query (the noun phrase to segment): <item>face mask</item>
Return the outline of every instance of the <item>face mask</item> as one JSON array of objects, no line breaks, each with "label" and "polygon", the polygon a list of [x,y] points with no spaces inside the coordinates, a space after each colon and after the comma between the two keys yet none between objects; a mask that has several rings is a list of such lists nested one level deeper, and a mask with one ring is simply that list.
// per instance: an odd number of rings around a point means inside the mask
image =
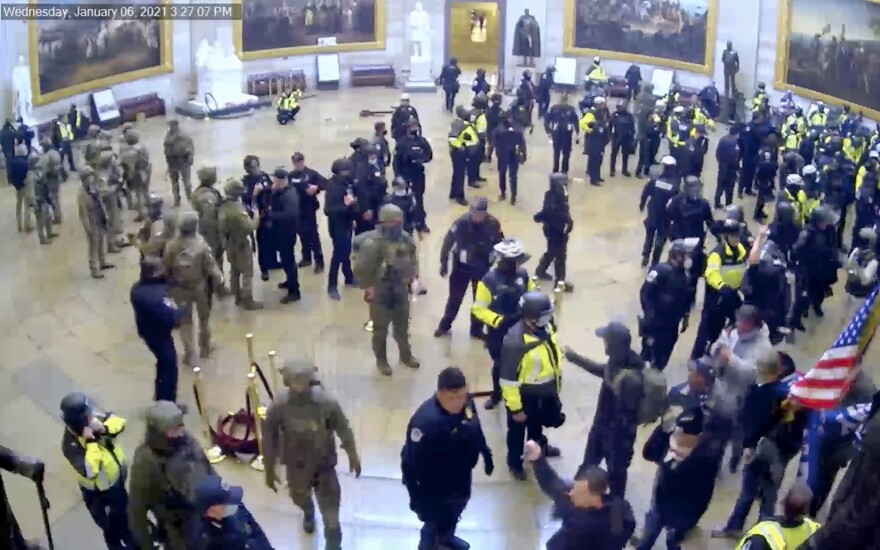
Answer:
[{"label": "face mask", "polygon": [[693,260],[690,258],[685,258],[684,262],[683,263],[685,269],[688,270],[692,268],[693,264]]},{"label": "face mask", "polygon": [[368,161],[370,165],[377,165],[378,163],[378,158],[369,158]]},{"label": "face mask", "polygon": [[405,189],[395,189],[392,193],[396,196],[403,196],[407,195],[407,190]]},{"label": "face mask", "polygon": [[238,506],[237,504],[227,504],[229,505],[224,505],[222,513],[223,517],[231,517],[237,512]]},{"label": "face mask", "polygon": [[173,449],[178,449],[182,448],[186,440],[184,435],[173,437],[168,437],[167,439],[169,446]]},{"label": "face mask", "polygon": [[515,272],[517,267],[516,263],[514,261],[507,259],[499,260],[497,268],[500,272],[507,274],[511,274]]},{"label": "face mask", "polygon": [[402,227],[398,226],[394,227],[383,227],[383,233],[390,238],[395,239],[399,239],[402,235]]},{"label": "face mask", "polygon": [[538,328],[543,328],[547,327],[550,322],[552,318],[552,314],[548,313],[540,316],[535,323]]}]

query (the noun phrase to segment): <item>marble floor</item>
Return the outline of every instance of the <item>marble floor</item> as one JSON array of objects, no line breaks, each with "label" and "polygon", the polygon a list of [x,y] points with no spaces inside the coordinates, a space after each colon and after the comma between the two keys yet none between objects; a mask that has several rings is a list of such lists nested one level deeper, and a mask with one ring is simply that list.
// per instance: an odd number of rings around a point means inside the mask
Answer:
[{"label": "marble floor", "polygon": [[[490,387],[489,359],[479,343],[468,339],[465,308],[447,339],[432,337],[448,291],[438,272],[438,255],[445,228],[466,209],[447,201],[450,168],[445,141],[450,119],[438,94],[412,97],[436,156],[428,169],[427,211],[433,232],[420,243],[421,266],[429,291],[412,308],[412,341],[423,367],[418,371],[395,367],[393,378],[377,375],[364,325],[367,313],[359,291],[346,290],[340,303],[326,297],[326,278],[302,269],[303,301],[294,305],[280,306],[277,271],[269,283],[255,282],[256,296],[268,305],[262,312],[243,312],[227,300],[217,304],[211,321],[217,352],[203,365],[210,416],[243,407],[247,360],[244,334],[253,333],[258,362],[265,364],[270,349],[282,357],[307,356],[317,361],[324,384],[338,397],[353,426],[363,464],[363,477],[355,480],[340,457],[345,547],[354,550],[415,549],[419,523],[410,511],[399,471],[399,453],[410,413],[433,392],[438,371],[449,365],[461,366],[475,391]],[[61,397],[73,389],[86,392],[130,421],[121,441],[130,454],[143,436],[143,414],[152,394],[153,359],[135,333],[128,293],[137,276],[138,253],[130,248],[112,257],[117,266],[103,281],[89,278],[84,235],[76,216],[77,179],[63,186],[64,222],[53,245],[40,247],[35,234],[16,234],[12,188],[0,189],[0,206],[9,214],[0,220],[0,270],[6,290],[0,302],[0,443],[45,461],[55,543],[60,550],[89,550],[103,547],[59,447],[63,428],[57,411]],[[574,154],[570,203],[575,221],[569,252],[569,275],[577,290],[565,300],[561,318],[561,341],[582,353],[602,359],[602,345],[592,332],[610,319],[621,320],[634,329],[643,272],[638,259],[644,232],[636,205],[643,180],[610,177],[601,189],[583,182],[584,156]],[[348,154],[351,139],[370,135],[376,118],[358,118],[360,109],[386,109],[397,102],[399,92],[385,88],[323,92],[302,102],[303,110],[295,125],[278,126],[271,111],[233,120],[180,122],[196,143],[196,166],[216,165],[221,180],[242,174],[242,157],[259,154],[266,169],[289,164],[293,151],[303,151],[309,165],[326,173],[333,159]],[[458,532],[476,550],[539,549],[555,529],[547,502],[533,484],[513,481],[504,467],[504,416],[496,410],[480,416],[500,466],[491,479],[477,471],[473,495]],[[528,137],[529,159],[521,172],[518,204],[498,203],[496,172],[491,166],[482,169],[489,182],[483,191],[468,190],[469,199],[485,193],[506,234],[522,239],[535,258],[544,251],[542,233],[531,217],[540,208],[550,166],[548,137],[540,129]],[[227,481],[246,487],[246,502],[279,550],[322,548],[320,533],[309,539],[300,533],[301,516],[288,499],[265,488],[261,474],[230,458],[218,467]],[[549,436],[563,451],[555,463],[561,473],[571,475],[579,462],[595,407],[599,380],[566,364],[563,396],[568,422]],[[811,323],[793,353],[804,369],[832,342],[844,323],[840,291],[832,300],[821,323]],[[715,500],[686,548],[727,549],[734,544],[708,540],[704,533],[727,516],[738,487],[738,478],[725,475],[717,487]],[[41,520],[33,483],[5,474],[6,489],[26,536],[41,537]],[[641,521],[649,503],[654,467],[641,459],[639,450],[649,431],[641,429],[627,493]],[[170,187],[163,175],[162,146],[166,120],[154,118],[138,126],[155,162],[153,189],[170,199]],[[684,380],[684,359],[695,335],[696,312],[691,329],[682,337],[668,371],[671,384]],[[193,403],[190,372],[181,372],[181,401]],[[711,152],[707,157],[707,195],[714,191],[715,160]],[[186,420],[193,431],[202,429],[197,416],[191,413]]]}]

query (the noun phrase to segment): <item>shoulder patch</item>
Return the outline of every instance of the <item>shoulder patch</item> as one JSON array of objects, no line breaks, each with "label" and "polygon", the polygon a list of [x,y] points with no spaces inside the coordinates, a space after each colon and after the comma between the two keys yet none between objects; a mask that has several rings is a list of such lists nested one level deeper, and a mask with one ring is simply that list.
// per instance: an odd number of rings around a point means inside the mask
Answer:
[{"label": "shoulder patch", "polygon": [[646,277],[646,282],[651,283],[655,281],[659,273],[655,270],[650,270],[652,271],[649,271]]},{"label": "shoulder patch", "polygon": [[410,433],[410,439],[411,439],[413,443],[417,443],[422,439],[423,435],[422,431],[417,428],[413,428]]}]

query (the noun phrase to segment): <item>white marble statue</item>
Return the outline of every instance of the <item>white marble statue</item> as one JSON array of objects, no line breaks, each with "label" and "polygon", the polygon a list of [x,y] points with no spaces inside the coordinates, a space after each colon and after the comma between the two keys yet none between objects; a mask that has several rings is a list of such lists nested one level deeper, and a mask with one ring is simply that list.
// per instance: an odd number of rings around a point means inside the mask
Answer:
[{"label": "white marble statue", "polygon": [[204,38],[200,43],[195,55],[199,89],[197,101],[203,103],[210,103],[205,97],[210,93],[219,108],[253,101],[253,97],[242,93],[243,63],[235,54],[234,47],[230,44],[225,47],[220,39],[215,40],[213,46]]},{"label": "white marble statue", "polygon": [[207,67],[208,59],[213,56],[212,46],[208,42],[206,39],[202,39],[195,54],[195,60],[197,71]]},{"label": "white marble statue", "polygon": [[430,41],[432,32],[430,28],[429,14],[425,11],[421,2],[415,2],[415,8],[409,14],[410,41],[412,46],[411,58],[423,58],[430,59],[431,55]]},{"label": "white marble statue", "polygon": [[12,72],[12,81],[15,103],[14,107],[15,113],[15,119],[21,118],[23,123],[32,126],[36,123],[33,114],[32,93],[30,73],[30,69],[23,56],[18,56],[18,61]]}]

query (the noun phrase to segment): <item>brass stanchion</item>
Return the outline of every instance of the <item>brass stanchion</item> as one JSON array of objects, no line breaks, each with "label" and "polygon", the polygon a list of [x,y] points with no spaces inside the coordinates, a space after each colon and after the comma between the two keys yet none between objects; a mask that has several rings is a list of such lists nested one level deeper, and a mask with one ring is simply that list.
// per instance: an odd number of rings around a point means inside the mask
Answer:
[{"label": "brass stanchion", "polygon": [[271,376],[273,396],[277,398],[279,394],[279,370],[277,366],[276,360],[277,352],[273,350],[268,352],[269,365],[271,372]]},{"label": "brass stanchion", "polygon": [[201,371],[201,367],[193,367],[193,390],[198,412],[202,420],[204,429],[204,434],[210,446],[205,448],[204,451],[209,463],[214,464],[221,462],[225,459],[225,455],[220,447],[214,443],[213,432],[210,422],[208,418],[205,405],[202,400],[205,394],[202,388]]},{"label": "brass stanchion", "polygon": [[258,453],[250,462],[250,466],[257,471],[264,471],[262,433],[262,422],[265,415],[265,408],[261,406],[256,384],[256,370],[252,368],[248,375],[247,390],[251,405],[254,409],[253,416],[257,443]]},{"label": "brass stanchion", "polygon": [[553,291],[553,302],[555,310],[554,319],[557,329],[559,327],[565,291],[565,281],[559,281]]},{"label": "brass stanchion", "polygon": [[368,320],[364,325],[364,330],[368,332],[373,332],[373,322],[372,320]]},{"label": "brass stanchion", "polygon": [[534,285],[536,290],[541,290],[541,281],[537,275],[533,275],[532,277],[531,275],[531,280]]},{"label": "brass stanchion", "polygon": [[255,362],[254,350],[253,345],[253,334],[249,333],[245,335],[247,351],[248,359],[248,368],[250,372],[251,367]]}]

